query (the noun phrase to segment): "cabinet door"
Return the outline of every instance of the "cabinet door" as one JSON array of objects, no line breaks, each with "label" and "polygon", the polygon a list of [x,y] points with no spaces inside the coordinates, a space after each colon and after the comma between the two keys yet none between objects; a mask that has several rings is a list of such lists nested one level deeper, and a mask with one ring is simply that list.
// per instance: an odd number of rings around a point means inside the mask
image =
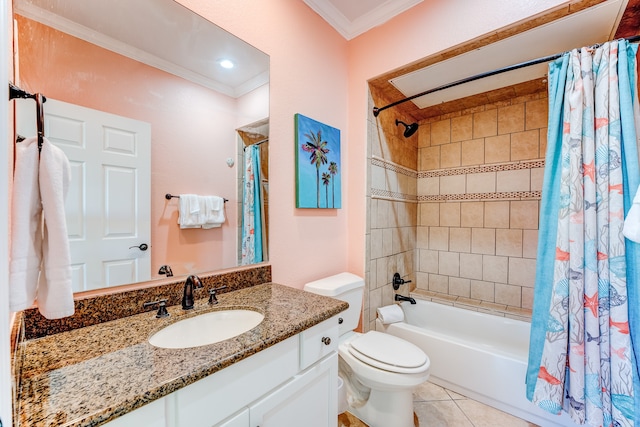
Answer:
[{"label": "cabinet door", "polygon": [[133,426],[140,427],[162,427],[167,426],[165,411],[165,398],[160,398],[149,403],[142,407],[113,420],[104,425],[106,427],[129,427]]},{"label": "cabinet door", "polygon": [[337,353],[333,352],[326,358],[296,376],[291,380],[262,399],[250,406],[250,427],[337,427]]},{"label": "cabinet door", "polygon": [[249,409],[247,408],[241,412],[217,425],[216,427],[249,427]]}]

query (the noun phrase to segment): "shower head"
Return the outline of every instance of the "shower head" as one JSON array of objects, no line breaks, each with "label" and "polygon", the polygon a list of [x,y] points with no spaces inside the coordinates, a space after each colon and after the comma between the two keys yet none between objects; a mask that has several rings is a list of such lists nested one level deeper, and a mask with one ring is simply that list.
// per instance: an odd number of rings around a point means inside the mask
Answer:
[{"label": "shower head", "polygon": [[397,127],[400,123],[401,124],[405,126],[405,130],[403,134],[404,137],[407,138],[411,137],[418,129],[418,123],[407,124],[404,122],[400,120],[396,119],[395,123]]}]

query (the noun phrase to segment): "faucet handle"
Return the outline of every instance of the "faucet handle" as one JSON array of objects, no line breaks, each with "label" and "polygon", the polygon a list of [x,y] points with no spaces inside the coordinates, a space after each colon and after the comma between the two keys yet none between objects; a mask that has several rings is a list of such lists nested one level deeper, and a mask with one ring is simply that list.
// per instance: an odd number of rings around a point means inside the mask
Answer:
[{"label": "faucet handle", "polygon": [[148,302],[143,304],[143,307],[146,308],[153,305],[158,305],[158,310],[156,316],[156,318],[161,318],[170,316],[169,315],[166,306],[167,299],[163,299],[158,301]]},{"label": "faucet handle", "polygon": [[227,288],[227,286],[225,285],[220,287],[212,289],[209,292],[209,298],[208,303],[211,304],[217,304],[218,302],[216,295],[217,291]]}]

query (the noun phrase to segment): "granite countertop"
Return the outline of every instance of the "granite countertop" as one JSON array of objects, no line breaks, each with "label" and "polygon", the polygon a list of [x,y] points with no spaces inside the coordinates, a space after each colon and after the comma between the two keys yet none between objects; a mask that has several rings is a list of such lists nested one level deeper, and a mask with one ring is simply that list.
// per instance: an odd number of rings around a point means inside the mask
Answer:
[{"label": "granite countertop", "polygon": [[[273,283],[269,283],[218,295],[219,305],[209,306],[206,298],[196,301],[194,310],[183,311],[180,306],[167,307],[171,317],[158,319],[153,311],[27,341],[21,343],[22,367],[16,405],[17,419],[19,427],[97,426],[160,398],[275,344],[341,312],[348,307],[348,303]],[[163,327],[182,319],[211,311],[232,308],[249,308],[264,314],[264,321],[253,329],[234,338],[210,345],[184,349],[164,349],[154,347],[148,343],[148,338]]]}]

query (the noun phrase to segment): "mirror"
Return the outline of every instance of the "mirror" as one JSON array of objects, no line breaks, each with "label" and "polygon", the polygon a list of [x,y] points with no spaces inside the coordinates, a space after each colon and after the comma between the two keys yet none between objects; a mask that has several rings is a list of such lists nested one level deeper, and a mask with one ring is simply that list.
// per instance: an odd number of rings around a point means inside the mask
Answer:
[{"label": "mirror", "polygon": [[[74,291],[82,291],[167,277],[168,270],[176,277],[225,269],[248,263],[242,261],[243,189],[244,147],[260,141],[261,196],[268,197],[269,56],[172,0],[14,0],[16,67],[16,84],[26,91],[45,95],[45,136],[64,150],[72,165],[72,184],[67,201],[67,222],[73,259]],[[181,199],[165,195],[191,194],[224,197],[224,221],[220,227],[181,228],[178,223]],[[16,130],[31,137],[35,125],[35,108],[32,100],[16,100]],[[96,147],[125,159],[122,165],[111,160],[93,163],[75,152]],[[262,227],[262,258],[253,262],[266,261],[266,219]],[[99,243],[85,243],[90,234],[98,235]],[[97,260],[108,249],[115,253],[104,261]],[[94,123],[101,133],[96,138],[90,136]],[[225,59],[233,62],[233,69],[221,67]],[[140,166],[127,163],[132,157],[139,157]],[[266,218],[268,202],[265,198],[261,218]],[[82,254],[87,260],[75,261],[74,252]],[[147,182],[146,191],[135,186]]]}]

